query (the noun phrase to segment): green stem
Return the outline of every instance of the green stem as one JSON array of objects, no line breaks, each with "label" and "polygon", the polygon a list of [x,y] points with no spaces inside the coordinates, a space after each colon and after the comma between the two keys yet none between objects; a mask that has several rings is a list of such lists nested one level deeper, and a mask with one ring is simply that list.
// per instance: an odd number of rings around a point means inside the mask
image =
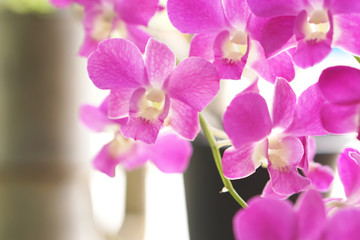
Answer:
[{"label": "green stem", "polygon": [[358,56],[354,56],[354,57],[358,62],[359,64],[360,62],[360,57]]},{"label": "green stem", "polygon": [[203,131],[206,137],[211,148],[217,169],[224,185],[231,195],[241,206],[243,208],[247,207],[247,203],[240,197],[233,187],[231,181],[224,176],[221,163],[221,156],[219,150],[216,145],[216,142],[214,137],[211,133],[210,128],[206,121],[200,112],[199,116],[200,124]]}]

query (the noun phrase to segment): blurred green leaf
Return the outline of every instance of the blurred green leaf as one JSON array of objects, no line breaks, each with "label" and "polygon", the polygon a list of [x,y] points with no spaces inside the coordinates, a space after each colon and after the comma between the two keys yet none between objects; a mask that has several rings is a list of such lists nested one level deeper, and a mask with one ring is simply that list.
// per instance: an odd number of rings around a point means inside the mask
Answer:
[{"label": "blurred green leaf", "polygon": [[31,13],[47,14],[52,12],[54,11],[54,7],[49,3],[49,0],[1,0],[0,7],[2,9],[10,10],[11,11],[22,14]]}]

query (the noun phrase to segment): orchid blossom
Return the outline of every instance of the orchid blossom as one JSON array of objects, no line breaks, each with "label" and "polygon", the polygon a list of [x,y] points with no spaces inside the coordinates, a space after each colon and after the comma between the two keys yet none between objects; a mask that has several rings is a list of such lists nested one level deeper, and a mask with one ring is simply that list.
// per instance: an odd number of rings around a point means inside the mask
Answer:
[{"label": "orchid blossom", "polygon": [[304,147],[300,137],[310,135],[322,135],[327,133],[321,128],[320,117],[317,119],[313,117],[319,115],[319,108],[309,105],[308,100],[310,97],[314,102],[322,100],[313,98],[315,89],[313,85],[301,95],[297,103],[295,94],[285,79],[278,78],[275,85],[275,93],[271,118],[265,101],[262,96],[255,92],[247,92],[237,95],[233,100],[227,109],[224,115],[224,128],[230,139],[234,147],[231,147],[225,151],[222,161],[224,174],[227,178],[234,179],[244,178],[255,172],[256,168],[262,165],[267,166],[271,179],[269,183],[273,192],[282,195],[289,195],[303,190],[310,185],[310,180],[300,175],[297,168],[300,168],[308,172],[308,157],[304,157],[307,142]]},{"label": "orchid blossom", "polygon": [[288,50],[292,55],[295,64],[303,68],[310,67],[324,59],[330,52],[332,47],[338,47],[355,54],[360,55],[359,35],[358,26],[360,22],[360,2],[356,0],[252,0],[248,0],[249,7],[256,16],[265,18],[263,23],[257,27],[263,30],[256,33],[255,39],[259,41],[263,47],[267,58],[275,55],[284,50]]},{"label": "orchid blossom", "polygon": [[120,126],[126,123],[127,118],[121,119],[110,119],[107,117],[108,103],[107,97],[99,107],[88,105],[83,105],[80,109],[80,119],[87,127],[97,132],[101,132],[112,127],[114,134],[114,138],[102,148],[93,160],[93,164],[94,168],[106,174],[111,177],[115,177],[115,169],[117,165],[121,164],[126,170],[130,171],[143,165],[149,160],[157,166],[162,172],[169,173],[179,173],[184,172],[188,165],[192,152],[192,148],[190,143],[175,134],[168,132],[162,132],[155,143],[150,145],[137,141],[123,137],[119,131]]},{"label": "orchid blossom", "polygon": [[167,6],[169,17],[174,26],[182,32],[194,34],[191,44],[190,56],[197,56],[202,57],[211,61],[216,65],[222,78],[225,79],[240,79],[242,73],[245,66],[249,67],[254,70],[262,77],[270,82],[274,82],[277,77],[282,77],[288,80],[292,80],[295,74],[291,58],[286,52],[282,53],[277,56],[270,59],[265,59],[264,51],[258,42],[253,39],[249,31],[248,26],[252,20],[250,11],[245,0],[227,0],[223,1],[219,0],[169,0]]},{"label": "orchid blossom", "polygon": [[149,21],[154,15],[159,8],[158,4],[159,0],[89,0],[50,0],[56,7],[63,7],[67,6],[71,3],[78,3],[84,7],[84,14],[83,23],[85,31],[85,36],[83,44],[79,52],[80,55],[86,57],[97,48],[98,43],[103,40],[110,38],[113,32],[117,31],[123,34],[128,39],[137,45],[140,49],[143,52],[150,35],[143,30],[142,30],[140,26],[147,26]]},{"label": "orchid blossom", "polygon": [[129,117],[127,124],[121,126],[121,132],[125,137],[149,143],[155,143],[160,128],[165,124],[172,126],[174,130],[184,137],[191,140],[195,138],[200,129],[198,115],[215,96],[219,89],[219,77],[216,68],[210,63],[202,58],[192,57],[184,60],[175,67],[175,56],[167,46],[154,39],[150,39],[145,50],[144,59],[138,48],[132,43],[123,39],[110,39],[100,43],[99,48],[88,58],[88,69],[89,77],[99,89],[111,89],[109,103],[109,118],[116,118]]}]

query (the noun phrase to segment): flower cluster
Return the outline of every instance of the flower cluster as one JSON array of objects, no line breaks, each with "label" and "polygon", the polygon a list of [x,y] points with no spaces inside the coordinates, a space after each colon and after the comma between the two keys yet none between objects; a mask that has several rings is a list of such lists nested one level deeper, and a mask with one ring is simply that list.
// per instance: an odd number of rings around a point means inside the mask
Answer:
[{"label": "flower cluster", "polygon": [[[349,66],[335,66],[324,69],[317,82],[310,86],[297,97],[290,82],[294,79],[297,67],[308,68],[322,61],[335,46],[359,56],[360,49],[358,25],[360,21],[360,1],[348,0],[168,0],[166,10],[170,21],[181,33],[192,34],[189,57],[178,62],[176,56],[162,40],[150,35],[145,28],[153,16],[162,8],[157,0],[51,0],[59,8],[76,2],[84,7],[84,19],[85,39],[79,55],[88,57],[88,74],[94,85],[103,90],[109,90],[110,94],[99,107],[85,105],[81,109],[81,120],[89,127],[97,132],[104,131],[107,126],[116,126],[113,140],[104,146],[94,161],[94,167],[113,177],[116,165],[122,164],[128,171],[150,160],[163,172],[182,172],[186,169],[192,150],[187,140],[194,140],[200,130],[200,124],[214,152],[224,145],[228,146],[221,160],[218,154],[213,154],[225,186],[237,201],[246,205],[233,188],[229,180],[244,178],[252,174],[261,166],[268,169],[270,179],[263,190],[262,196],[251,200],[247,209],[241,211],[234,217],[234,231],[237,239],[355,239],[360,228],[360,155],[357,150],[348,148],[340,155],[337,167],[348,199],[327,199],[324,203],[318,191],[325,192],[329,190],[333,177],[333,169],[313,161],[316,149],[313,137],[323,135],[356,133],[360,141],[360,70]],[[245,70],[253,73],[259,79],[234,97],[223,116],[224,131],[210,127],[198,116],[215,97],[220,89],[220,81],[242,80]],[[267,99],[262,95],[257,83],[264,80],[274,85],[273,99]],[[283,199],[300,192],[304,192],[294,209]],[[126,29],[124,38],[113,38],[114,32]],[[352,220],[352,224],[343,224]]]}]

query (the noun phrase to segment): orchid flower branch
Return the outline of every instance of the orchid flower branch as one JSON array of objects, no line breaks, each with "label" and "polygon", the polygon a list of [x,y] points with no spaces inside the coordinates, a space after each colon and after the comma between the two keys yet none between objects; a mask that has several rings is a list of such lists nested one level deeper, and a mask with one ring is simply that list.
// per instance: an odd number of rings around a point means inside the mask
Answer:
[{"label": "orchid flower branch", "polygon": [[211,149],[217,169],[221,178],[225,188],[228,190],[231,195],[239,204],[242,208],[246,208],[247,207],[247,203],[241,198],[234,188],[230,180],[225,177],[223,173],[221,161],[221,157],[218,146],[216,145],[216,141],[212,133],[211,132],[210,127],[200,112],[199,115],[200,125],[203,131],[205,136],[207,139]]}]

